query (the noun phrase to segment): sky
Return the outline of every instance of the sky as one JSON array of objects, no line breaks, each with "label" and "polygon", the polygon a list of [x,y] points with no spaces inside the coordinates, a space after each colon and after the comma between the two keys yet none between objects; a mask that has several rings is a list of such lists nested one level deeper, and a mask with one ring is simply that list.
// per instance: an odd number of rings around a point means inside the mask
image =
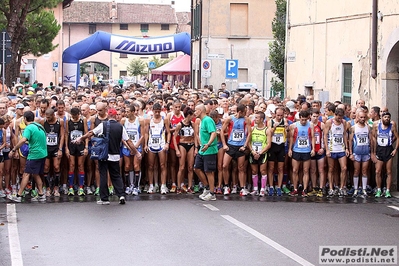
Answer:
[{"label": "sky", "polygon": [[[116,3],[130,3],[157,4],[170,4],[172,0],[115,0]],[[175,8],[177,12],[188,12],[190,11],[190,7],[191,1],[189,0],[174,0],[175,2]],[[112,0],[76,0],[74,1],[94,2],[112,2]]]}]

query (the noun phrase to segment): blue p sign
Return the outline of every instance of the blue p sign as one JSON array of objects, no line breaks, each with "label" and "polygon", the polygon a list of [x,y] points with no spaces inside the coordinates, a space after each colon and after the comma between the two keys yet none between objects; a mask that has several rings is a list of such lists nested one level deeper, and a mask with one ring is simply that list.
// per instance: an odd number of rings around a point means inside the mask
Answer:
[{"label": "blue p sign", "polygon": [[227,59],[226,62],[226,79],[237,79],[238,77],[238,60],[233,60]]}]

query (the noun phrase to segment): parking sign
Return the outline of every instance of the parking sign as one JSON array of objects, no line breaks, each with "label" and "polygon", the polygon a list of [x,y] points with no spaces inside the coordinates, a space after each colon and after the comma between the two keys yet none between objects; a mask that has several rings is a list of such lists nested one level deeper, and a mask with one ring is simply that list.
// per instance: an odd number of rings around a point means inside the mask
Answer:
[{"label": "parking sign", "polygon": [[227,59],[226,62],[226,79],[237,79],[238,77],[238,60]]},{"label": "parking sign", "polygon": [[52,65],[53,71],[58,71],[58,67],[59,68],[58,62],[53,62]]}]

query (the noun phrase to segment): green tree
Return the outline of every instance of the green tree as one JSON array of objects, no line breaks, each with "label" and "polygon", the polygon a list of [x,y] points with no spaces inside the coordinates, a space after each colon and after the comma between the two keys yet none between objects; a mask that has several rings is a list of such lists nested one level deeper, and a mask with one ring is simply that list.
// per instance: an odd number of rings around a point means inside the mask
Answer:
[{"label": "green tree", "polygon": [[[44,36],[38,49],[31,47],[29,49],[35,50],[36,54],[41,54],[48,53],[50,48],[54,49],[56,47],[51,44],[55,36],[51,40],[50,38],[54,29],[47,31],[43,29],[47,27],[53,28],[54,24],[48,22],[52,21],[51,17],[47,14],[41,14],[43,10],[54,8],[60,3],[64,1],[60,0],[3,0],[0,5],[0,26],[6,29],[11,39],[11,48],[12,60],[6,67],[6,83],[9,87],[13,79],[19,76],[22,55],[20,56],[24,51],[22,50],[24,41],[26,41],[26,36],[30,34],[30,31],[39,29],[29,27],[28,20],[32,22],[37,21],[38,17],[27,18],[29,14],[36,15],[46,20],[44,24],[43,22],[39,31],[44,32],[48,32],[47,38]],[[39,38],[39,36],[35,36],[34,38]],[[41,52],[40,49],[46,49]],[[44,41],[48,44],[43,44]]]},{"label": "green tree", "polygon": [[50,52],[54,50],[58,45],[53,45],[52,41],[57,35],[61,28],[56,19],[52,11],[43,10],[38,13],[34,13],[28,14],[27,19],[25,25],[27,29],[26,34],[22,37],[22,41],[18,55],[19,56],[18,61],[25,55],[32,54],[38,57]]},{"label": "green tree", "polygon": [[269,44],[269,59],[271,63],[271,70],[277,77],[277,79],[271,79],[272,87],[275,92],[280,91],[284,92],[284,71],[285,55],[286,17],[286,0],[275,0],[276,5],[276,9],[275,16],[272,22],[272,30],[274,38],[274,41]]},{"label": "green tree", "polygon": [[131,60],[128,66],[127,67],[128,75],[131,76],[137,77],[138,76],[146,74],[147,70],[147,66],[145,62],[144,62],[138,58]]}]

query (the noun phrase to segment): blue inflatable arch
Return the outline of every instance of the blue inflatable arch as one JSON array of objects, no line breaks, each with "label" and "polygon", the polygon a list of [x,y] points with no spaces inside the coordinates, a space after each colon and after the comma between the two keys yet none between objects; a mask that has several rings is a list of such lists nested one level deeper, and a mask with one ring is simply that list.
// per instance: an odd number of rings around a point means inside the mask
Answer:
[{"label": "blue inflatable arch", "polygon": [[173,35],[159,37],[141,38],[135,38],[126,36],[114,35],[106,32],[98,31],[86,39],[85,39],[71,46],[64,50],[62,59],[63,61],[63,85],[67,86],[72,85],[76,87],[80,80],[80,72],[79,61],[103,50],[114,52],[141,55],[148,55],[170,53],[180,51],[190,55],[191,42],[189,33],[181,33]]}]

